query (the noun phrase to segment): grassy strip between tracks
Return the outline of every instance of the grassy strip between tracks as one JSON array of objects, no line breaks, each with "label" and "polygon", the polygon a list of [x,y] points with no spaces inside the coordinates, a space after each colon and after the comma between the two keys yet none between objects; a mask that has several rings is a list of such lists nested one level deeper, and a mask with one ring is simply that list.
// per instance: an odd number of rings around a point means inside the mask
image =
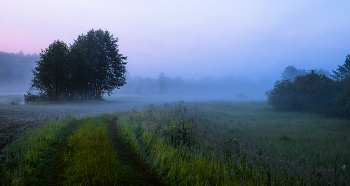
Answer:
[{"label": "grassy strip between tracks", "polygon": [[68,138],[66,148],[64,151],[63,158],[66,165],[64,180],[62,180],[62,185],[138,185],[138,181],[135,178],[118,159],[117,152],[112,147],[109,141],[105,118],[96,118],[101,120],[92,119],[88,119]]}]

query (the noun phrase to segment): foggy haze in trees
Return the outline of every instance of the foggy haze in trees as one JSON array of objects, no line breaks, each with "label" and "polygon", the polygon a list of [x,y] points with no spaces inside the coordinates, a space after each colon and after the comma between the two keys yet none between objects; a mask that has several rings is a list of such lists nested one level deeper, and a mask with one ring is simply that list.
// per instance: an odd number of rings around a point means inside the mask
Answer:
[{"label": "foggy haze in trees", "polygon": [[[167,96],[187,96],[191,97],[199,96],[214,99],[234,99],[247,100],[254,99],[265,100],[267,91],[272,89],[274,84],[277,80],[270,77],[265,77],[257,80],[257,78],[245,76],[237,76],[233,74],[224,75],[219,78],[207,75],[197,79],[190,79],[182,78],[181,76],[171,77],[162,72],[155,78],[133,75],[132,72],[126,72],[126,84],[118,89],[113,90],[113,95],[129,95],[146,96],[150,95]],[[13,53],[0,52],[0,94],[22,94],[27,92],[30,87],[30,81],[33,77],[32,69],[35,67],[35,61],[39,61],[39,55],[35,54],[24,54],[21,52],[15,54]],[[331,77],[331,73],[327,70],[319,69],[299,69],[292,65],[288,65],[280,75],[279,79],[283,80],[292,79],[299,75],[304,75],[313,70],[317,73],[326,75],[327,77]]]},{"label": "foggy haze in trees", "polygon": [[[126,84],[118,89],[113,90],[113,95],[153,96],[155,95],[159,96],[196,97],[205,97],[208,99],[215,99],[266,100],[266,92],[272,89],[277,80],[293,80],[296,76],[305,75],[312,70],[316,73],[325,75],[331,79],[333,75],[329,71],[321,68],[317,69],[299,69],[292,65],[288,65],[280,74],[280,78],[276,79],[269,77],[258,79],[254,77],[244,76],[237,76],[233,74],[224,75],[219,78],[207,75],[197,79],[187,79],[180,76],[171,77],[162,72],[155,78],[134,75],[129,71],[125,73],[126,80]],[[39,60],[40,56],[36,54],[24,54],[23,52],[13,53],[0,52],[0,94],[22,94],[27,92],[30,88],[30,82],[33,77],[32,69],[36,66],[35,61]]]},{"label": "foggy haze in trees", "polygon": [[[208,75],[198,79],[185,79],[179,76],[174,77],[170,77],[161,72],[157,78],[144,77],[138,76],[131,76],[131,73],[127,72],[126,75],[126,80],[127,84],[113,91],[113,95],[148,95],[171,96],[193,96],[216,97],[217,99],[234,98],[265,99],[266,96],[264,95],[267,90],[271,89],[275,80],[271,79],[268,77],[263,78],[259,81],[253,80],[252,78],[244,76],[227,75],[220,78],[215,78]],[[36,66],[35,61],[39,61],[39,55],[35,54],[31,55],[29,54],[25,55],[21,52],[16,54],[12,53],[1,52],[0,55],[0,94],[22,94],[27,92],[30,88],[30,82],[33,77],[33,72],[31,71]]]},{"label": "foggy haze in trees", "polygon": [[153,78],[137,76],[132,77],[129,73],[127,73],[126,80],[128,83],[119,89],[114,91],[114,94],[119,95],[137,95],[144,96],[151,95],[174,96],[187,96],[191,97],[196,96],[206,97],[212,99],[238,99],[245,100],[258,99],[266,99],[265,92],[273,87],[274,81],[267,77],[263,78],[259,81],[255,81],[249,77],[229,75],[219,78],[215,78],[211,76],[205,76],[199,79],[184,79],[179,76],[172,78],[167,76],[161,72],[157,78]]},{"label": "foggy haze in trees", "polygon": [[32,70],[35,66],[35,61],[39,60],[39,54],[24,54],[23,52],[15,53],[8,53],[0,51],[0,94],[13,93],[23,93],[27,91],[30,87],[30,81],[33,76]]}]

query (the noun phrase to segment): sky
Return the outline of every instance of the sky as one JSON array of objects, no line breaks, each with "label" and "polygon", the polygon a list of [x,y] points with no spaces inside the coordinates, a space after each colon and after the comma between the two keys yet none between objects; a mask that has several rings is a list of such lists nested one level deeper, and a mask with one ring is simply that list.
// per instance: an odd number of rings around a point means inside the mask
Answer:
[{"label": "sky", "polygon": [[167,76],[171,77],[180,76],[186,79],[192,78],[197,79],[207,75],[216,78],[228,75],[233,76],[248,76],[256,80],[268,77],[273,80],[281,78],[281,74],[288,65],[293,65],[297,68],[309,70],[319,68],[330,71],[335,69],[344,63],[346,55],[350,53],[350,20],[349,9],[350,1],[300,0],[287,1],[275,0],[181,0],[127,0],[123,1],[113,0],[30,0],[0,0],[0,51],[9,52],[40,53],[41,49],[45,49],[55,40],[61,40],[71,45],[78,35],[85,34],[92,29],[107,30],[116,37],[120,38],[118,42],[120,53],[128,57],[127,69],[131,76],[139,76],[155,78],[162,72]]}]

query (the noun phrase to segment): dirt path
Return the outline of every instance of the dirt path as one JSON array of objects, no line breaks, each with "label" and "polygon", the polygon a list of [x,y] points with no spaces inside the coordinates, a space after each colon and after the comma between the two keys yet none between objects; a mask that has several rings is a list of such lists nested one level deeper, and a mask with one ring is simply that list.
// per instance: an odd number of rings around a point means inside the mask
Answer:
[{"label": "dirt path", "polygon": [[117,119],[118,118],[114,117],[108,120],[107,121],[107,126],[109,134],[110,139],[112,143],[112,146],[117,150],[119,158],[119,160],[129,168],[141,181],[144,185],[165,186],[167,185],[153,168],[150,167],[150,166],[141,156],[131,149],[128,148],[128,144],[124,143],[124,142],[119,134],[117,130],[118,130],[116,126]]}]

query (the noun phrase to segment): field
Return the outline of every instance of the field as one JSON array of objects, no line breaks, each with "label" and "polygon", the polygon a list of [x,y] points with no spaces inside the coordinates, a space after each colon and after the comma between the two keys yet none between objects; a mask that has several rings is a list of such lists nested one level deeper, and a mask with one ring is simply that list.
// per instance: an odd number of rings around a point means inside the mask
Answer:
[{"label": "field", "polygon": [[[103,101],[75,102],[75,103],[15,105],[0,103],[1,174],[0,179],[2,185],[165,185],[349,185],[350,181],[350,124],[349,120],[325,117],[320,115],[296,112],[275,112],[263,101],[205,101],[205,98],[183,98],[186,102],[173,97],[124,97],[111,97]],[[10,103],[13,96],[0,96],[0,102]]]}]

